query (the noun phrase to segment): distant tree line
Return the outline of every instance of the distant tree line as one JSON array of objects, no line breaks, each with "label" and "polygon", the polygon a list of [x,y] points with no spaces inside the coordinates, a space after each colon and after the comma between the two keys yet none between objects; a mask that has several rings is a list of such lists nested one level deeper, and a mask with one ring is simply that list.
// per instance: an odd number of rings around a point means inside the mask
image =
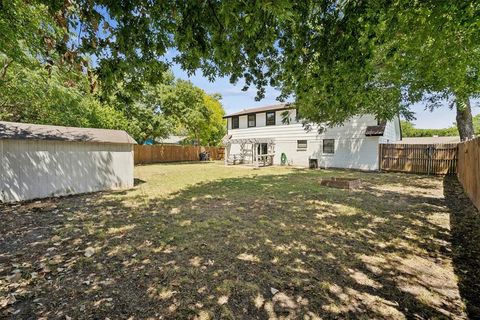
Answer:
[{"label": "distant tree line", "polygon": [[[455,123],[451,127],[436,129],[432,129],[416,128],[412,122],[403,120],[405,121],[401,121],[402,131],[402,135],[405,137],[422,137],[445,136],[458,136],[458,129]],[[474,131],[477,136],[480,135],[480,114],[473,117],[473,123]]]}]

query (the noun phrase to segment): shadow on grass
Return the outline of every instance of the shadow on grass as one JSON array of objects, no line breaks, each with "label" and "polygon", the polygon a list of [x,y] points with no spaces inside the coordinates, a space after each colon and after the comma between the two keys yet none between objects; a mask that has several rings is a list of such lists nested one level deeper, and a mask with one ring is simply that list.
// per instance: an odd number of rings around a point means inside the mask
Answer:
[{"label": "shadow on grass", "polygon": [[452,234],[453,258],[455,272],[459,279],[459,287],[462,298],[465,300],[468,314],[471,319],[480,319],[480,213],[475,207],[466,194],[458,180],[455,176],[446,176],[444,180],[444,191],[446,202],[450,210],[451,230]]},{"label": "shadow on grass", "polygon": [[[168,319],[201,318],[252,318],[265,319],[292,318],[316,319],[357,318],[463,318],[462,307],[449,265],[450,250],[448,223],[443,220],[448,213],[441,198],[429,192],[436,181],[423,177],[336,171],[334,176],[357,177],[364,181],[364,187],[353,192],[320,186],[318,179],[332,172],[298,171],[292,174],[233,178],[197,184],[163,199],[139,201],[127,206],[122,195],[111,197],[96,195],[73,197],[58,203],[58,207],[37,217],[30,212],[5,214],[0,231],[6,232],[2,240],[13,244],[0,252],[10,262],[1,266],[0,276],[9,276],[14,268],[20,268],[25,282],[13,308],[23,308],[16,317],[39,316],[85,318],[163,317]],[[90,247],[96,252],[88,258],[83,254]],[[37,278],[31,281],[31,271],[38,272]]]}]

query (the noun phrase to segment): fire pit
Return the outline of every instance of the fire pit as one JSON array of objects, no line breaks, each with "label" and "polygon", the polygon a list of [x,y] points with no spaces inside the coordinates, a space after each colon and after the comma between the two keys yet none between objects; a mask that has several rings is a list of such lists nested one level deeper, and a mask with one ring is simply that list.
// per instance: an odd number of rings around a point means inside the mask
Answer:
[{"label": "fire pit", "polygon": [[320,182],[321,185],[331,187],[345,189],[350,189],[350,190],[359,188],[361,186],[361,182],[359,179],[349,178],[337,178],[333,177],[328,179],[321,179]]}]

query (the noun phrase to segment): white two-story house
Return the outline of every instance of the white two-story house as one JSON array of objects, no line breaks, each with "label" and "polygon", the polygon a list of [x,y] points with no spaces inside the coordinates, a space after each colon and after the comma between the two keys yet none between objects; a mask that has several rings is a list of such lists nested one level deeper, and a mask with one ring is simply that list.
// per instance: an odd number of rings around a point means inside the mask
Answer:
[{"label": "white two-story house", "polygon": [[365,170],[379,170],[379,143],[395,143],[401,140],[401,132],[400,121],[398,117],[385,123],[379,123],[372,114],[354,117],[344,123],[344,125],[326,129],[320,133],[317,126],[313,126],[308,131],[297,117],[297,110],[290,104],[279,104],[265,107],[248,109],[227,115],[228,134],[224,140],[226,147],[226,162],[230,164],[243,163],[250,163],[258,165],[281,164],[299,166],[317,166],[321,168],[335,167],[340,168],[349,168]]}]

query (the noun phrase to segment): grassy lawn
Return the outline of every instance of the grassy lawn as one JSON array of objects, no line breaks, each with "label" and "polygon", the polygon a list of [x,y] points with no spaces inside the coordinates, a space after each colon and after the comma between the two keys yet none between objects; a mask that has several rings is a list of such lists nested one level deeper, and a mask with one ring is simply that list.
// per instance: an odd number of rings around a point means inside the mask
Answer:
[{"label": "grassy lawn", "polygon": [[[174,164],[136,167],[137,186],[133,190],[92,194],[21,205],[0,207],[0,316],[20,318],[146,319],[208,319],[231,318],[241,319],[430,318],[466,318],[452,264],[448,208],[444,202],[441,178],[412,175],[367,173],[336,170],[305,170],[275,167],[256,170],[240,167],[226,167],[218,163],[203,164]],[[331,176],[360,178],[364,184],[360,190],[348,191],[321,186],[318,179]]]}]

